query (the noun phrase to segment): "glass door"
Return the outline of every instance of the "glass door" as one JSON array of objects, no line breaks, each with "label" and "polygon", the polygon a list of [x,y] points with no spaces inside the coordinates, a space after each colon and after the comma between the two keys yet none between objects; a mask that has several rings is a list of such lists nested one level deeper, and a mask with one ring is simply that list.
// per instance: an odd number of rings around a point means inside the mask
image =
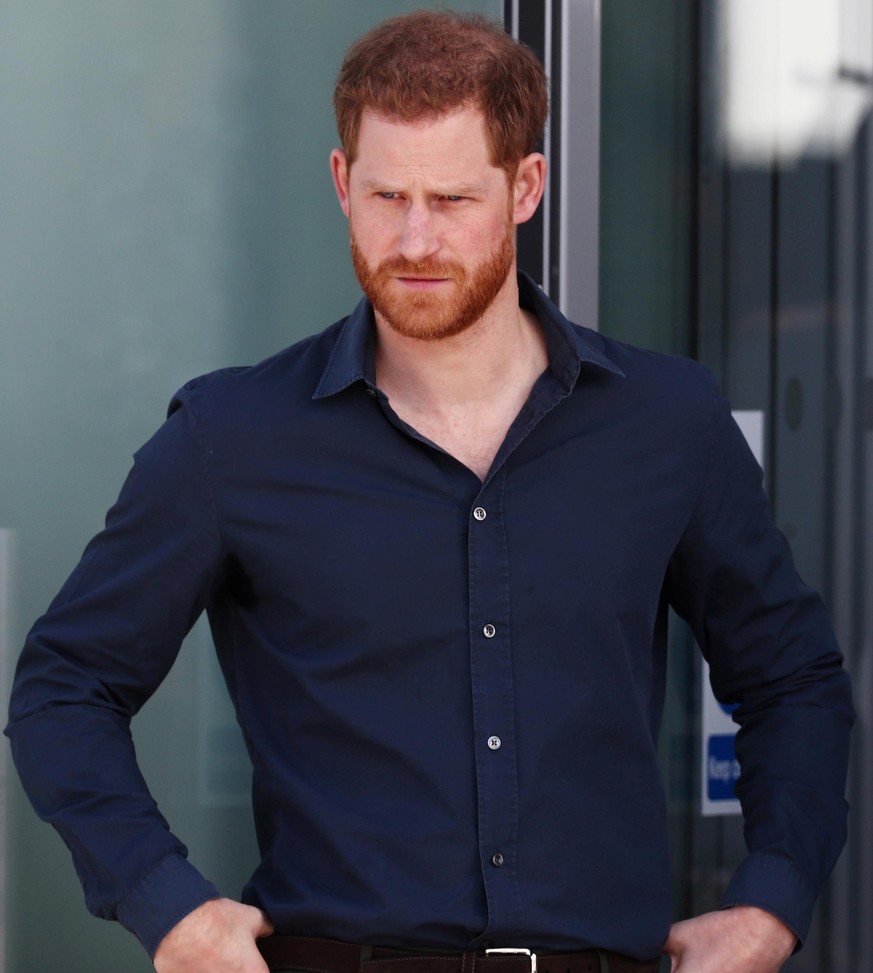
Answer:
[{"label": "glass door", "polygon": [[[602,5],[600,326],[605,332],[654,348],[696,356],[714,370],[734,407],[763,415],[765,475],[776,522],[791,542],[801,575],[824,594],[853,677],[858,711],[848,795],[853,811],[848,845],[820,901],[810,939],[786,970],[854,973],[873,964],[873,842],[868,824],[873,807],[873,756],[871,679],[873,552],[873,440],[873,306],[870,288],[873,264],[873,168],[873,2],[867,0],[771,0],[756,4],[725,0],[687,4],[680,0],[610,0]],[[701,678],[696,650],[677,632],[672,648],[671,679],[661,748],[673,829],[675,911],[678,917],[714,908],[744,850],[741,823],[735,816],[701,816]]]}]

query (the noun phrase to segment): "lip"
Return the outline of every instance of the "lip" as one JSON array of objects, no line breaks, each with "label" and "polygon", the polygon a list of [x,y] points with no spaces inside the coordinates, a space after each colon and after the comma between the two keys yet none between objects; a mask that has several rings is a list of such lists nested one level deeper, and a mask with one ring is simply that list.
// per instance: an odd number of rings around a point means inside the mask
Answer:
[{"label": "lip", "polygon": [[395,279],[402,284],[409,287],[421,289],[433,289],[444,283],[449,282],[450,278],[442,277],[416,277],[398,276]]}]

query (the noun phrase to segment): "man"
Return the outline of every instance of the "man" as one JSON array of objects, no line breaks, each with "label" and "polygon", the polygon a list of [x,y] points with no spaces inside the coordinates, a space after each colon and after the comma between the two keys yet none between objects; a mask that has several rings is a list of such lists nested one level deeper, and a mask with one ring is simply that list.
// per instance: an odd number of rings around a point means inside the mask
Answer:
[{"label": "man", "polygon": [[[852,711],[841,660],[819,600],[797,579],[784,541],[771,524],[758,470],[709,375],[698,365],[634,349],[569,323],[529,279],[515,274],[514,226],[533,216],[544,189],[546,160],[534,149],[548,113],[545,78],[534,56],[482,19],[421,12],[387,22],[359,41],[346,56],[334,94],[342,148],[330,156],[334,184],[350,228],[353,262],[367,298],[349,318],[257,366],[205,375],[176,394],[167,423],[143,449],[106,526],[28,641],[17,672],[9,730],[20,772],[38,812],[57,827],[72,850],[92,911],[121,921],[141,938],[160,973],[281,970],[527,973],[530,969],[654,973],[662,947],[679,973],[774,973],[804,936],[815,895],[843,845],[845,756]],[[136,768],[127,723],[169,670],[185,632],[205,607],[253,764],[254,806],[262,859],[239,904],[225,899],[196,871],[155,807]],[[727,891],[723,911],[670,925],[665,813],[656,764],[669,603],[693,625],[722,700],[738,703],[740,781],[750,852]]]}]

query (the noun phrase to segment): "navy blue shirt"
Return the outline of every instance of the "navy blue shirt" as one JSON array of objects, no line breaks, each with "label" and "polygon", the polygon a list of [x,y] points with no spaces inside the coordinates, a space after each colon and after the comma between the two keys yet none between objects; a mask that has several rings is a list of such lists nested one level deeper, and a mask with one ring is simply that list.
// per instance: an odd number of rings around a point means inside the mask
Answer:
[{"label": "navy blue shirt", "polygon": [[709,373],[695,363],[633,348],[569,323],[532,283],[521,277],[521,299],[545,328],[550,363],[512,425],[485,481],[400,420],[374,382],[372,308],[365,302],[347,319],[256,366],[226,370],[193,381],[176,394],[167,422],[142,449],[106,526],[27,641],[16,675],[9,728],[18,769],[37,811],[56,826],[71,849],[92,911],[122,921],[152,952],[173,923],[217,891],[192,866],[151,799],[136,766],[127,724],[171,668],[183,637],[204,609],[253,764],[254,809],[262,859],[242,897],[267,911],[278,931],[386,944],[466,948],[487,943],[551,949],[602,947],[646,958],[659,952],[671,920],[666,815],[655,750],[663,706],[669,605],[689,622],[708,660],[719,699],[738,704],[740,783],[750,849],[723,902],[762,905],[804,936],[815,895],[840,851],[845,829],[844,779],[851,706],[841,658],[820,601],[797,577],[785,541],[771,523],[760,472]]}]

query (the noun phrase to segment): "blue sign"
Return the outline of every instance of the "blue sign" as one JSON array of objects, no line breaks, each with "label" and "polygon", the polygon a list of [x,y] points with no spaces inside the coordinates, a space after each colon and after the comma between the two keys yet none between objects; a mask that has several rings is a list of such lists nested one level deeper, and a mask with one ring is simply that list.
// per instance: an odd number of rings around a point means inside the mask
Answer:
[{"label": "blue sign", "polygon": [[710,801],[735,800],[734,787],[740,773],[740,765],[736,758],[734,734],[711,735],[708,740],[706,765],[707,795]]}]

